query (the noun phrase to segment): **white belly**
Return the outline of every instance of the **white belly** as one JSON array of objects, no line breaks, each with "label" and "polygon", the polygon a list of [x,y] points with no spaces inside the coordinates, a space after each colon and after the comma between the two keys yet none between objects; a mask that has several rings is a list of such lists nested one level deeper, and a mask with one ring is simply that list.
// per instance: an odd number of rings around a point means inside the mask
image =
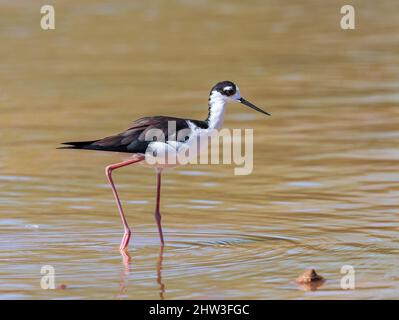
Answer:
[{"label": "white belly", "polygon": [[197,158],[204,150],[208,148],[208,142],[209,132],[205,129],[195,129],[190,136],[189,139],[183,142],[173,140],[164,142],[156,141],[149,144],[145,157],[144,165],[157,168],[173,168],[179,166],[188,164]]}]

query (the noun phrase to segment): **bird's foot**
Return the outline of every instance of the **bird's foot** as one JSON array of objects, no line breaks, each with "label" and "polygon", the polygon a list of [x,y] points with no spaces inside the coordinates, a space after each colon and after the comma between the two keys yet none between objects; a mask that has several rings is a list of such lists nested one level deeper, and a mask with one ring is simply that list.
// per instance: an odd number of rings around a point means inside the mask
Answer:
[{"label": "bird's foot", "polygon": [[131,235],[131,231],[129,230],[125,230],[125,232],[120,245],[120,251],[123,251],[127,249],[130,239]]}]

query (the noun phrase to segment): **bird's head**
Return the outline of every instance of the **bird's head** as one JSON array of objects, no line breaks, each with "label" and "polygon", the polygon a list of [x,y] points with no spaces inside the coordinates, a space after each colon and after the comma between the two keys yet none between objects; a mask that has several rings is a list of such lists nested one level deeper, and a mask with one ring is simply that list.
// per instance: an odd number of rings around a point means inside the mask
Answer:
[{"label": "bird's head", "polygon": [[210,95],[210,99],[222,99],[226,102],[231,101],[241,102],[240,103],[257,111],[270,116],[271,114],[259,108],[250,102],[245,99],[241,96],[240,91],[237,85],[230,81],[221,81],[214,86],[211,90]]}]

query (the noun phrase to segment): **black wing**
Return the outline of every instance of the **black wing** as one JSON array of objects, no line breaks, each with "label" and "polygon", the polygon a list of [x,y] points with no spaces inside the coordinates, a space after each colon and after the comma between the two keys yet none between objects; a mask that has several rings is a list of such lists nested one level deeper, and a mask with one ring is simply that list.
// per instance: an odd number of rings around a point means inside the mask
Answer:
[{"label": "black wing", "polygon": [[[201,128],[207,128],[208,126],[206,121],[190,120],[179,118],[163,116],[156,116],[152,117],[146,117],[136,120],[131,127],[122,133],[97,140],[87,141],[69,142],[61,143],[69,146],[65,147],[61,147],[61,149],[76,149],[97,150],[117,152],[136,153],[145,153],[150,142],[157,140],[175,140],[179,131],[185,129],[184,134],[189,133],[189,126],[187,121],[193,122],[197,126]],[[152,138],[152,140],[148,140],[148,136]]]}]

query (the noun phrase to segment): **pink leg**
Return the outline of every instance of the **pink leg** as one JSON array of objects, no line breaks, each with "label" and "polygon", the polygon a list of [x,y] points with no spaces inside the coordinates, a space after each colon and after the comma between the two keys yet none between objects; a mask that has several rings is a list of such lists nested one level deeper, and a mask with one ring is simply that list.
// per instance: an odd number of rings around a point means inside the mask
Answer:
[{"label": "pink leg", "polygon": [[161,181],[161,169],[156,169],[157,179],[157,192],[156,201],[155,218],[156,220],[159,233],[160,239],[162,246],[164,245],[164,241],[161,223],[160,205],[160,201]]},{"label": "pink leg", "polygon": [[120,250],[124,250],[128,245],[130,239],[131,233],[131,232],[124,214],[120,200],[116,189],[112,178],[112,171],[119,168],[135,163],[139,162],[143,160],[143,156],[139,158],[131,159],[123,162],[107,166],[105,170],[106,174],[107,177],[112,189],[117,205],[123,224],[124,228],[124,235],[121,242],[120,246]]}]

